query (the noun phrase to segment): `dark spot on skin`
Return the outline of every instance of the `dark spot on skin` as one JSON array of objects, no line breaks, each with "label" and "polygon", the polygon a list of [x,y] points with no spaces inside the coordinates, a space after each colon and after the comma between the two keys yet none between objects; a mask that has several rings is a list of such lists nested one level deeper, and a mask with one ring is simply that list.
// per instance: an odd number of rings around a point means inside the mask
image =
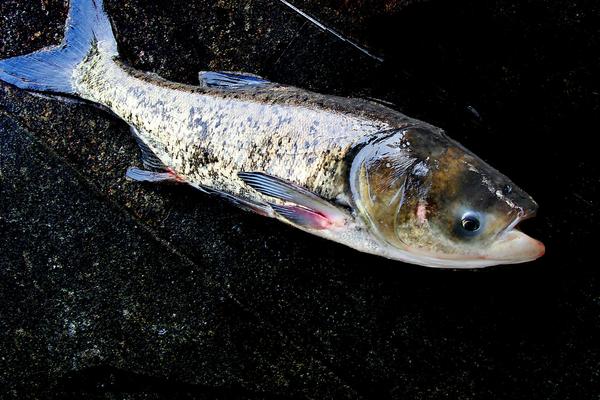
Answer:
[{"label": "dark spot on skin", "polygon": [[199,165],[205,165],[218,162],[218,158],[213,155],[208,149],[199,149],[192,157],[195,162]]}]

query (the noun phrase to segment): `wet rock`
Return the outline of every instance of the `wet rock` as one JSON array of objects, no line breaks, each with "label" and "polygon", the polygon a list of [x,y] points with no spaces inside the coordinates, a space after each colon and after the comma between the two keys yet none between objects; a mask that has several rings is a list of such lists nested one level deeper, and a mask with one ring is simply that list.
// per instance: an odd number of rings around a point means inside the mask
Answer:
[{"label": "wet rock", "polygon": [[[268,398],[527,398],[590,398],[598,384],[598,273],[587,241],[597,236],[598,167],[585,136],[597,123],[600,99],[591,82],[598,68],[597,6],[581,1],[568,6],[505,0],[487,6],[476,2],[295,2],[386,59],[381,64],[317,29],[275,1],[131,1],[107,1],[123,60],[138,68],[156,72],[172,80],[193,83],[199,70],[245,70],[278,81],[335,94],[378,97],[395,102],[405,113],[436,123],[527,189],[541,204],[540,216],[526,228],[548,245],[548,256],[535,263],[476,272],[434,271],[368,256],[241,211],[186,187],[138,185],[124,180],[126,167],[139,164],[138,152],[125,124],[89,105],[40,98],[0,83],[0,385],[4,396],[130,398],[170,398],[175,391],[186,398]],[[34,3],[7,1],[0,4],[0,59],[60,41],[66,8],[62,0]]]}]

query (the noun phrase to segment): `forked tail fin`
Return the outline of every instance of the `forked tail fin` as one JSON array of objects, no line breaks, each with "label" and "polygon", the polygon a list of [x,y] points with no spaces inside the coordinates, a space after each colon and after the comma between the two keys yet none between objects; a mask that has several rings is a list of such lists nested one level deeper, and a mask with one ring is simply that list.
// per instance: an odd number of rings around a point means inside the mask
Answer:
[{"label": "forked tail fin", "polygon": [[71,0],[63,41],[59,46],[50,47],[25,55],[11,58],[0,61],[0,80],[4,81],[23,89],[46,92],[53,92],[69,94],[76,94],[72,81],[73,71],[86,57],[95,46],[101,51],[112,56],[117,56],[117,47],[109,20],[104,10],[102,0]]}]

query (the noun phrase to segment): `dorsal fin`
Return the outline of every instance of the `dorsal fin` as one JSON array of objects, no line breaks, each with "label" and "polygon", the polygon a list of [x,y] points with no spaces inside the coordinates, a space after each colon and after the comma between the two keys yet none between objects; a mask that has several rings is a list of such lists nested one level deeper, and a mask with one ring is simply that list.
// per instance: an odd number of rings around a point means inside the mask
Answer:
[{"label": "dorsal fin", "polygon": [[257,75],[248,73],[234,72],[201,71],[199,74],[200,87],[217,87],[229,89],[237,89],[269,85],[271,82]]}]

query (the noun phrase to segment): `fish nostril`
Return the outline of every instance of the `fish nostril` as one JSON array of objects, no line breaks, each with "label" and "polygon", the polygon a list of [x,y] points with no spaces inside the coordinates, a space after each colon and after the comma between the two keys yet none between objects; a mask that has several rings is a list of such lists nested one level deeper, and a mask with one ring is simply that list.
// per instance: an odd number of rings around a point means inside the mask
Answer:
[{"label": "fish nostril", "polygon": [[513,185],[507,184],[505,185],[504,185],[501,191],[502,191],[502,194],[506,196],[507,195],[511,193],[513,189],[512,186]]}]

